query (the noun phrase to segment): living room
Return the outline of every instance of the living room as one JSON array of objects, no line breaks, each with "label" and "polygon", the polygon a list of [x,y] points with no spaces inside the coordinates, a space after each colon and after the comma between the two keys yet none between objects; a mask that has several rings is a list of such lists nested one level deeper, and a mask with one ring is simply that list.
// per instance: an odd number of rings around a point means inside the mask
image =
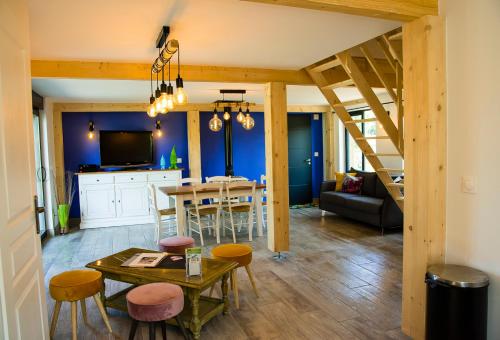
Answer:
[{"label": "living room", "polygon": [[[451,3],[388,4],[374,8],[348,3],[319,5],[310,0],[287,4],[232,0],[159,2],[154,4],[77,2],[70,6],[31,0],[25,2],[2,2],[2,59],[2,175],[3,179],[0,306],[4,339],[141,337],[198,338],[382,338],[422,338],[439,323],[424,280],[434,264],[472,266],[489,277],[488,308],[476,313],[481,336],[495,338],[500,332],[494,321],[499,309],[493,223],[495,194],[481,178],[498,164],[484,163],[482,154],[491,148],[492,104],[497,47],[480,50],[499,28],[493,15],[499,6],[488,0],[474,6],[463,1]],[[175,294],[176,310],[154,320],[141,304],[151,288],[157,300]],[[184,261],[186,268],[167,263],[165,269],[123,267],[131,258],[150,251],[171,261]],[[77,284],[91,280],[71,298],[68,283],[78,274]],[[476,37],[465,23],[489,22]],[[228,18],[251,22],[228,30]],[[488,115],[488,125],[474,118],[476,108]],[[472,80],[491,85],[488,90],[472,90]],[[465,43],[469,56],[482,62],[472,65],[461,51]],[[227,259],[226,246],[239,253]],[[27,328],[23,320],[41,320]],[[197,260],[203,274],[196,278]],[[181,239],[191,243],[171,245]]]}]

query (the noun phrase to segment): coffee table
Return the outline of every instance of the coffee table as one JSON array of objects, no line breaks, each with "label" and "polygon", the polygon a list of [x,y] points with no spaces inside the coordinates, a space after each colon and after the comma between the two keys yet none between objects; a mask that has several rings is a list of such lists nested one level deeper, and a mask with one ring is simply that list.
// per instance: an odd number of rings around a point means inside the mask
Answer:
[{"label": "coffee table", "polygon": [[[94,269],[102,273],[103,280],[108,279],[132,284],[132,286],[106,298],[104,284],[101,293],[101,299],[104,306],[127,312],[126,293],[138,285],[157,282],[167,282],[181,286],[187,299],[184,309],[180,315],[185,327],[193,333],[194,339],[199,339],[202,326],[215,316],[221,313],[227,314],[229,308],[228,289],[228,278],[231,271],[237,267],[237,263],[207,258],[202,258],[202,277],[186,277],[184,269],[142,268],[120,267],[123,262],[138,253],[155,252],[151,250],[136,248],[131,248],[87,264],[86,267]],[[201,292],[210,287],[218,281],[222,282],[222,299],[201,296]],[[176,325],[176,320],[167,320],[171,324]]]}]

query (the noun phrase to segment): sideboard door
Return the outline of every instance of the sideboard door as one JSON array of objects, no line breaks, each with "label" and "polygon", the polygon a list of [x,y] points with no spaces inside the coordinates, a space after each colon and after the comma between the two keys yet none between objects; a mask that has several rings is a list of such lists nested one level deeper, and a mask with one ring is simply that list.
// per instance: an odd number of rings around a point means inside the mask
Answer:
[{"label": "sideboard door", "polygon": [[81,188],[81,209],[82,219],[89,220],[89,219],[110,218],[116,217],[115,198],[115,194],[114,185],[110,184],[101,184],[99,185],[86,185]]},{"label": "sideboard door", "polygon": [[116,184],[117,208],[117,217],[130,217],[145,216],[149,215],[149,206],[148,191],[146,183],[140,183],[136,184]]}]

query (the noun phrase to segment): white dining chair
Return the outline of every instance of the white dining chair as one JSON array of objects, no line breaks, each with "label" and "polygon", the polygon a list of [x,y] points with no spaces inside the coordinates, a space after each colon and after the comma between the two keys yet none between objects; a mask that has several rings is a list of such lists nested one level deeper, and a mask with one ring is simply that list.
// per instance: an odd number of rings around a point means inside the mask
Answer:
[{"label": "white dining chair", "polygon": [[214,176],[210,177],[205,177],[206,181],[206,183],[225,183],[230,182],[231,178],[230,176]]},{"label": "white dining chair", "polygon": [[[203,184],[197,184],[193,185],[193,200],[194,208],[189,210],[188,211],[188,225],[189,235],[191,236],[192,232],[199,233],[201,245],[204,246],[203,231],[205,229],[214,229],[217,243],[220,243],[220,218],[222,206],[222,202],[223,184],[219,183],[205,183]],[[211,199],[211,203],[207,204],[202,204],[201,193],[203,198],[207,199]],[[207,190],[211,190],[208,193]]]},{"label": "white dining chair", "polygon": [[[267,188],[263,190],[262,191],[262,202],[261,200],[262,208],[262,224],[264,228],[267,228]],[[260,184],[265,185],[267,184],[267,176],[263,174],[260,177]]]},{"label": "white dining chair", "polygon": [[184,185],[185,184],[190,184],[192,185],[197,184],[201,184],[201,178],[189,177],[185,178],[182,178],[178,179],[177,185],[180,186]]},{"label": "white dining chair", "polygon": [[[243,225],[247,225],[249,236],[249,241],[252,241],[253,235],[253,216],[255,204],[255,197],[256,183],[253,181],[238,181],[225,184],[227,202],[223,207],[223,236],[225,236],[226,229],[232,230],[233,242],[236,243],[236,239],[235,226],[238,226],[239,231]],[[230,228],[225,225],[226,217],[229,217]],[[239,217],[239,223],[235,224],[235,216]],[[247,215],[247,222],[245,223],[243,220],[244,215]]]},{"label": "white dining chair", "polygon": [[161,238],[162,232],[162,222],[168,222],[169,225],[175,227],[176,215],[175,208],[159,209],[158,206],[156,192],[156,188],[154,184],[149,184],[148,187],[149,198],[150,210],[154,217],[155,223],[155,241],[158,245]]}]

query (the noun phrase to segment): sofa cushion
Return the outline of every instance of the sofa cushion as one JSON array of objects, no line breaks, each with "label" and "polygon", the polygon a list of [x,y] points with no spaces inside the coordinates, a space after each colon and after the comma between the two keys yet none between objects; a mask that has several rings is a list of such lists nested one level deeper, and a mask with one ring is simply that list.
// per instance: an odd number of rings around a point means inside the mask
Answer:
[{"label": "sofa cushion", "polygon": [[379,198],[360,195],[354,195],[345,199],[345,207],[355,210],[363,211],[364,212],[374,214],[379,214],[384,201],[383,199]]},{"label": "sofa cushion", "polygon": [[378,177],[376,180],[376,184],[375,189],[376,187],[375,196],[375,197],[379,198],[383,198],[382,199],[388,196],[388,192],[381,180]]},{"label": "sofa cushion", "polygon": [[333,191],[329,192],[325,192],[321,193],[321,195],[320,199],[322,203],[331,204],[336,206],[340,206],[345,207],[346,205],[346,201],[351,199],[353,197],[360,197],[360,195],[358,194],[347,193],[341,192],[336,192]]},{"label": "sofa cushion", "polygon": [[376,195],[376,181],[378,177],[376,173],[374,172],[367,172],[361,171],[351,168],[350,172],[356,172],[356,176],[359,177],[363,177],[364,179],[363,186],[362,184],[361,194],[373,197],[377,196]]},{"label": "sofa cushion", "polygon": [[343,182],[342,187],[342,192],[347,193],[360,194],[363,183],[364,178],[362,177],[355,177],[348,175],[346,175]]}]

